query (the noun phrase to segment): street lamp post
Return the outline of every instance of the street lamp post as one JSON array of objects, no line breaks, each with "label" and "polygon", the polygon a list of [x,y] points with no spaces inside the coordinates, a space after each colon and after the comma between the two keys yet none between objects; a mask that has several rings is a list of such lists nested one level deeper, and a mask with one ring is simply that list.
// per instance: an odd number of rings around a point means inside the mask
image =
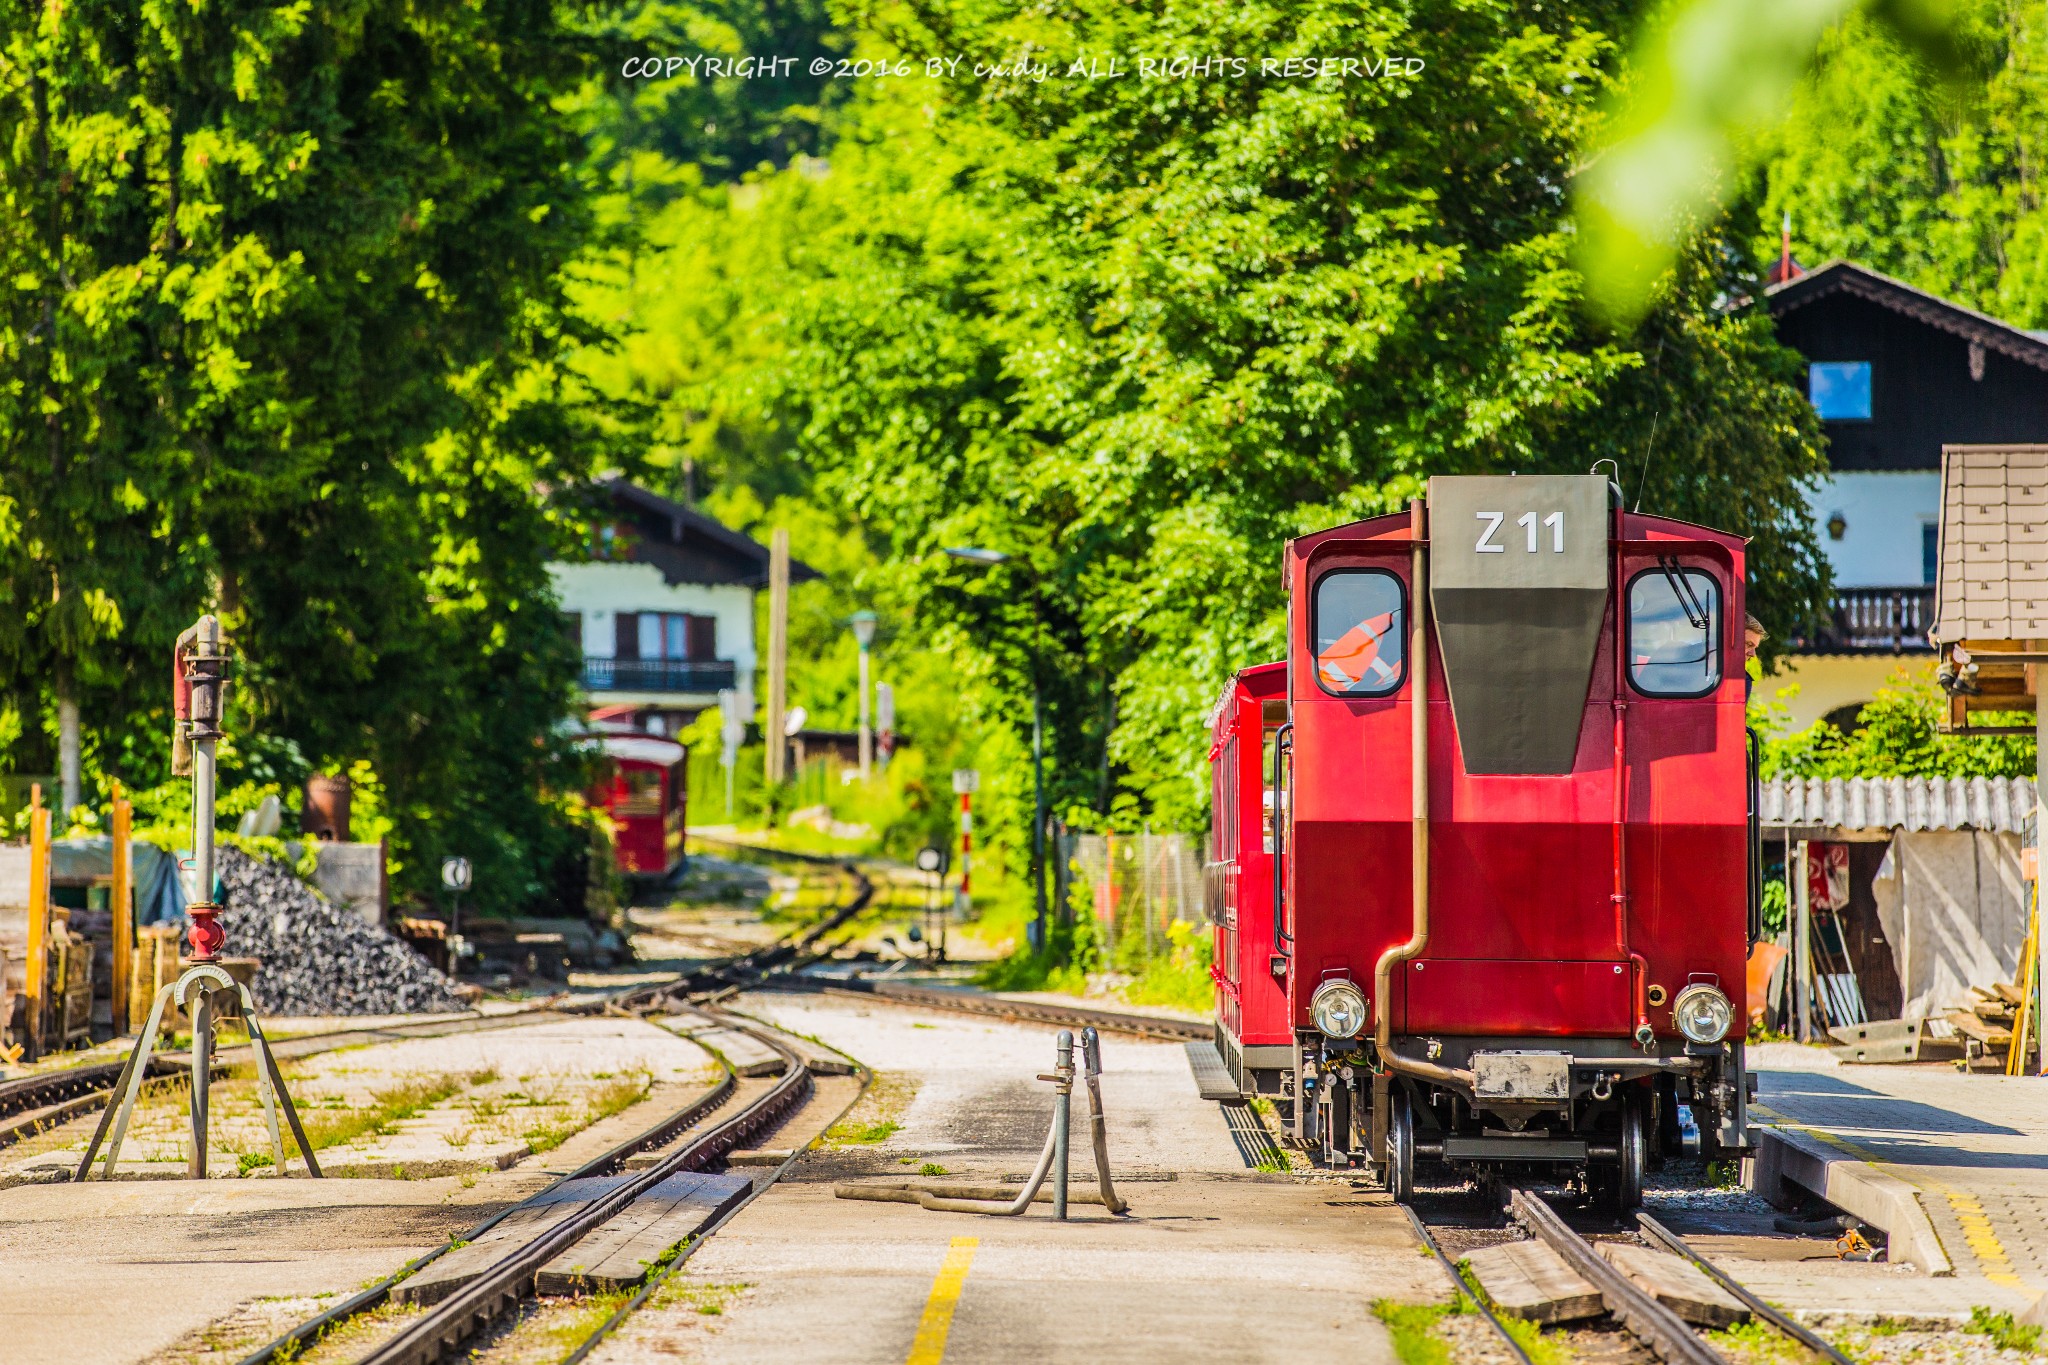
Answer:
[{"label": "street lamp post", "polygon": [[[1038,641],[1034,639],[1031,667],[1033,720],[1032,725],[1032,745],[1034,792],[1034,815],[1032,833],[1032,860],[1035,948],[1042,953],[1049,947],[1045,882],[1045,837],[1047,817],[1043,764],[1044,727],[1042,690],[1037,655]],[[1003,564],[1011,558],[1006,552],[975,547],[957,547],[944,550],[947,555],[987,567]],[[1039,610],[1035,592],[1032,601],[1035,618]]]},{"label": "street lamp post", "polygon": [[859,726],[859,769],[861,778],[864,782],[872,776],[873,734],[870,722],[870,647],[877,627],[877,617],[873,611],[863,610],[853,614],[849,619],[859,649],[858,704]]}]

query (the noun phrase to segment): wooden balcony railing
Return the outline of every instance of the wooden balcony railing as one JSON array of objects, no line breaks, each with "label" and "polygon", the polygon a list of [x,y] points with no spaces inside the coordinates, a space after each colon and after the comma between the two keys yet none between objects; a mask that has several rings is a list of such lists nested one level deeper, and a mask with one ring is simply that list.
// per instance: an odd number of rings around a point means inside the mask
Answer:
[{"label": "wooden balcony railing", "polygon": [[1842,588],[1836,590],[1829,624],[1811,637],[1795,636],[1789,645],[1797,653],[1865,653],[1932,652],[1926,633],[1933,620],[1935,587],[1929,586]]}]

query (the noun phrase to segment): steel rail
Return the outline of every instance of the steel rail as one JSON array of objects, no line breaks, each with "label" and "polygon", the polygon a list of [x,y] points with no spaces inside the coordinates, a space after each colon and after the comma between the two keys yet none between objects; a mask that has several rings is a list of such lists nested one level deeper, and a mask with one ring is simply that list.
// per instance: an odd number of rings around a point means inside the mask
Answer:
[{"label": "steel rail", "polygon": [[[299,1324],[242,1359],[237,1365],[266,1365],[281,1359],[291,1359],[318,1342],[330,1327],[382,1304],[397,1285],[456,1247],[477,1240],[527,1200],[521,1200],[495,1213],[446,1243],[322,1313]],[[643,1132],[624,1141],[554,1181],[529,1199],[538,1197],[568,1181],[606,1173],[641,1151],[661,1146],[728,1102],[738,1086],[732,1070],[721,1065],[722,1077],[705,1092]]]},{"label": "steel rail", "polygon": [[590,1232],[625,1211],[641,1195],[674,1173],[699,1169],[786,1118],[812,1090],[811,1076],[799,1056],[769,1033],[751,1028],[747,1031],[785,1057],[784,1076],[742,1111],[584,1208],[565,1217],[509,1253],[489,1269],[361,1358],[357,1365],[433,1365],[460,1350],[464,1343],[527,1296],[540,1270]]},{"label": "steel rail", "polygon": [[[318,1341],[332,1326],[381,1305],[398,1284],[461,1243],[473,1242],[519,1206],[514,1204],[481,1222],[449,1242],[313,1318],[308,1319],[245,1357],[238,1365],[265,1365],[294,1356]],[[547,1186],[549,1190],[569,1180],[601,1174],[617,1168],[627,1157],[664,1144],[728,1101],[737,1085],[731,1069],[725,1067],[725,1076],[712,1090],[640,1134],[620,1144]],[[693,973],[685,973],[674,982],[605,993],[589,1006],[594,1010],[619,1007],[628,997],[646,997],[649,1002],[689,980]],[[698,969],[700,973],[737,965],[751,954]],[[866,879],[849,867],[858,884],[872,895]],[[584,1012],[573,1007],[554,1011],[560,1014]],[[836,914],[847,907],[835,907]]]},{"label": "steel rail", "polygon": [[1600,1292],[1607,1311],[1668,1365],[1727,1365],[1726,1358],[1710,1346],[1670,1309],[1650,1295],[1598,1254],[1590,1243],[1568,1227],[1544,1199],[1518,1186],[1511,1190],[1511,1212],[1514,1219],[1559,1253],[1569,1267]]},{"label": "steel rail", "polygon": [[1639,1224],[1652,1239],[1689,1261],[1754,1313],[1779,1331],[1836,1365],[1854,1365],[1851,1360],[1820,1336],[1759,1297],[1693,1248],[1679,1235],[1648,1214],[1639,1211],[1636,1216]]},{"label": "steel rail", "polygon": [[[645,1007],[677,994],[687,997],[728,993],[754,984],[780,968],[807,964],[809,949],[872,902],[873,884],[851,864],[836,864],[849,874],[858,890],[849,901],[833,907],[824,921],[761,948],[682,973],[673,981],[624,988],[577,999],[556,996],[492,1016],[469,1011],[433,1019],[371,1027],[356,1027],[272,1040],[272,1051],[281,1060],[292,1060],[342,1048],[394,1038],[428,1037],[517,1026],[558,1018]],[[125,1064],[112,1060],[0,1081],[0,1149],[104,1106],[111,1097]],[[165,1052],[152,1057],[146,1085],[177,1079],[190,1067],[186,1052]],[[834,861],[777,850],[759,851],[808,862]],[[217,1050],[216,1057],[227,1058],[250,1050],[247,1043]]]},{"label": "steel rail", "polygon": [[[706,1227],[700,1235],[683,1246],[677,1254],[655,1268],[628,1301],[593,1329],[558,1365],[579,1365],[608,1337],[661,1288],[710,1237],[720,1230],[777,1181],[806,1153],[800,1147],[781,1163],[741,1201]],[[872,1070],[839,1049],[831,1048],[855,1066],[859,1085],[854,1097],[824,1126],[828,1129],[841,1120],[867,1092],[873,1081]]]},{"label": "steel rail", "polygon": [[789,977],[775,982],[775,988],[825,994],[844,994],[901,1005],[996,1017],[1011,1021],[1046,1023],[1078,1028],[1092,1026],[1099,1031],[1146,1039],[1173,1041],[1209,1041],[1215,1036],[1213,1023],[1013,999],[963,990],[921,987],[896,982]]},{"label": "steel rail", "polygon": [[1453,1283],[1455,1293],[1469,1297],[1520,1365],[1535,1365],[1532,1357],[1508,1329],[1482,1295],[1468,1285],[1410,1204],[1399,1205],[1407,1215],[1418,1238],[1442,1267]]}]

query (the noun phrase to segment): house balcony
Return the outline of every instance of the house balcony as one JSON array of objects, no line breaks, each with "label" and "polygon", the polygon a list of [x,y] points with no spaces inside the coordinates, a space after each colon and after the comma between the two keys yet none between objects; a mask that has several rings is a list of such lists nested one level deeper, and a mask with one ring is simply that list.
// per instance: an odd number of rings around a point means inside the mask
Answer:
[{"label": "house balcony", "polygon": [[1935,591],[1933,584],[1896,587],[1836,588],[1828,622],[1813,636],[1795,635],[1789,645],[1794,652],[1820,654],[1931,653],[1932,647],[1926,634],[1934,619]]},{"label": "house balcony", "polygon": [[736,664],[730,660],[623,659],[587,657],[583,666],[583,687],[587,693],[620,692],[662,694],[708,694],[736,686]]}]

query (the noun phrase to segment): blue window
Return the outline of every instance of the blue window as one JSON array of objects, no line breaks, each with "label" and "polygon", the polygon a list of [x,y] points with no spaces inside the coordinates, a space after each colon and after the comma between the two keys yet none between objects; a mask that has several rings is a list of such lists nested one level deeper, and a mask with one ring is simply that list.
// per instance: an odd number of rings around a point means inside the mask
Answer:
[{"label": "blue window", "polygon": [[1872,392],[1871,365],[1867,362],[1818,362],[1809,365],[1809,397],[1818,415],[1825,420],[1869,420],[1872,415]]},{"label": "blue window", "polygon": [[1939,528],[1937,523],[1922,522],[1922,557],[1923,583],[1930,584],[1937,582],[1939,575]]}]

